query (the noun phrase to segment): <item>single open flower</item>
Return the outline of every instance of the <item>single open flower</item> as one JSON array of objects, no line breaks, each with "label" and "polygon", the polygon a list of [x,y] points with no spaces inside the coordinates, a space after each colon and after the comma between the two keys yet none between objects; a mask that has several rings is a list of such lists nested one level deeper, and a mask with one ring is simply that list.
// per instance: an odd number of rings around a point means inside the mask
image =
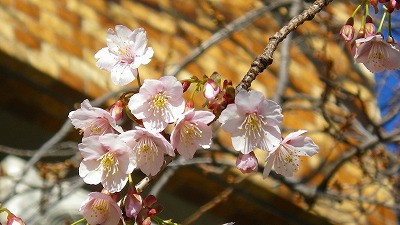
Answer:
[{"label": "single open flower", "polygon": [[370,36],[365,38],[361,38],[356,40],[356,44],[353,51],[354,57],[356,63],[363,63],[367,69],[373,73],[380,72],[386,69],[400,69],[400,51],[398,45],[389,43],[383,40],[383,36],[380,34],[376,34],[378,35]]},{"label": "single open flower", "polygon": [[168,123],[172,123],[176,121],[179,115],[183,113],[185,107],[185,103],[183,97],[183,89],[181,84],[174,76],[165,76],[158,80],[150,79],[145,80],[138,93],[133,95],[129,100],[128,107],[136,118],[143,120],[143,124],[149,131],[156,132],[160,132],[165,129]]},{"label": "single open flower", "polygon": [[216,117],[211,112],[205,111],[195,111],[193,108],[180,116],[173,131],[171,135],[171,144],[174,149],[176,148],[179,153],[186,159],[192,159],[198,147],[209,148],[211,144],[212,132],[211,128],[207,124],[211,122]]},{"label": "single open flower", "polygon": [[93,192],[89,194],[89,198],[81,205],[80,210],[87,222],[91,225],[118,225],[120,220],[122,219],[122,212],[120,208],[116,202],[108,195],[103,193],[97,192]]},{"label": "single open flower", "polygon": [[146,47],[147,43],[146,31],[142,28],[139,28],[132,31],[128,28],[121,25],[116,25],[115,30],[109,29],[107,33],[107,47],[101,49],[94,55],[97,60],[96,66],[102,69],[111,72],[111,79],[114,84],[119,85],[125,85],[133,81],[136,77],[138,73],[137,68],[142,64],[147,64],[150,62],[154,52],[151,47]]},{"label": "single open flower", "polygon": [[160,170],[164,162],[164,155],[166,154],[172,156],[176,155],[175,154],[171,145],[161,134],[157,133],[153,133],[148,131],[144,128],[136,127],[136,129],[125,132],[120,135],[121,139],[127,143],[131,150],[134,154],[137,161],[137,166],[141,171],[147,175],[156,175]]},{"label": "single open flower", "polygon": [[244,154],[248,154],[254,150],[254,148],[259,148],[263,150],[272,150],[274,147],[279,145],[281,138],[281,134],[278,126],[281,122],[283,117],[281,113],[281,107],[273,101],[265,99],[262,93],[257,91],[240,91],[235,98],[235,104],[229,104],[225,110],[221,114],[219,120],[222,124],[221,128],[226,131],[231,133],[233,146],[236,151],[240,151]]},{"label": "single open flower", "polygon": [[281,143],[277,148],[270,152],[266,160],[264,169],[263,173],[263,177],[266,178],[269,174],[273,165],[275,172],[284,176],[292,176],[294,172],[298,171],[299,165],[299,156],[311,156],[315,155],[318,151],[318,146],[313,142],[311,138],[302,136],[300,136],[306,132],[305,130],[300,130],[289,134],[283,139]]},{"label": "single open flower", "polygon": [[115,134],[107,134],[100,136],[94,136],[83,138],[82,142],[78,146],[84,160],[80,163],[79,174],[87,184],[97,184],[101,182],[104,188],[108,191],[112,193],[121,191],[126,184],[128,179],[128,174],[132,173],[136,166],[136,159],[130,148]]},{"label": "single open flower", "polygon": [[81,108],[74,111],[70,112],[68,116],[71,120],[74,127],[83,130],[83,136],[86,137],[93,135],[102,135],[108,133],[115,133],[115,131],[119,132],[119,133],[123,132],[122,128],[116,124],[116,122],[109,112],[100,108],[91,106],[90,102],[86,98],[81,104]]}]

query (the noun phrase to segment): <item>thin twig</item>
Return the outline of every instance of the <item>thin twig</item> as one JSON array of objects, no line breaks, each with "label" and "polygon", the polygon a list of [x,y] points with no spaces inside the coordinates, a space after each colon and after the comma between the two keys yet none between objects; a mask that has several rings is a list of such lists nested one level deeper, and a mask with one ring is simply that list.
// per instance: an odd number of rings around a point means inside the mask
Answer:
[{"label": "thin twig", "polygon": [[214,45],[218,43],[232,35],[233,33],[238,31],[244,28],[252,23],[256,19],[261,16],[265,15],[265,13],[269,12],[277,8],[289,4],[294,0],[281,0],[269,4],[262,7],[258,9],[253,10],[249,12],[228,24],[224,27],[213,34],[210,38],[205,41],[199,46],[193,50],[191,52],[183,61],[171,69],[167,75],[176,76],[180,71],[197,58],[208,49]]},{"label": "thin twig", "polygon": [[273,60],[273,54],[276,50],[279,43],[283,41],[287,36],[287,35],[293,31],[299,26],[308,20],[312,20],[316,14],[320,11],[333,0],[316,0],[310,7],[305,10],[300,14],[292,19],[273,36],[269,39],[269,43],[262,53],[253,61],[249,70],[236,88],[237,92],[241,90],[248,90],[252,83],[260,73],[264,71],[268,66],[272,64]]}]

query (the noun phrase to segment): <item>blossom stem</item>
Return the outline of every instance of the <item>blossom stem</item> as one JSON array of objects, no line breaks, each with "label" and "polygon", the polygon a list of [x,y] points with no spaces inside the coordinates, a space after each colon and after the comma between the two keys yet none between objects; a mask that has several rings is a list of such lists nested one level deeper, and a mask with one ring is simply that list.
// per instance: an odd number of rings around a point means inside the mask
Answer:
[{"label": "blossom stem", "polygon": [[5,208],[1,208],[0,211],[0,213],[5,212],[8,214],[12,214],[9,210]]},{"label": "blossom stem", "polygon": [[139,72],[139,70],[137,74],[137,79],[138,87],[140,88],[142,84],[141,83]]},{"label": "blossom stem", "polygon": [[131,186],[133,183],[132,175],[130,174],[128,174],[128,181]]},{"label": "blossom stem", "polygon": [[157,216],[152,216],[151,219],[158,224],[163,225],[180,225],[177,223],[175,223],[170,220],[164,220],[161,218]]},{"label": "blossom stem", "polygon": [[351,17],[353,17],[354,18],[356,13],[357,13],[362,6],[362,4],[359,4],[355,10],[354,9],[353,13]]},{"label": "blossom stem", "polygon": [[87,220],[84,218],[81,219],[71,224],[72,225],[76,225],[80,223],[84,222]]},{"label": "blossom stem", "polygon": [[378,30],[377,29],[377,33],[381,33],[383,25],[383,23],[385,19],[387,13],[386,9],[381,19]]},{"label": "blossom stem", "polygon": [[388,36],[391,37],[392,37],[391,21],[391,15],[393,14],[389,13],[388,18]]}]

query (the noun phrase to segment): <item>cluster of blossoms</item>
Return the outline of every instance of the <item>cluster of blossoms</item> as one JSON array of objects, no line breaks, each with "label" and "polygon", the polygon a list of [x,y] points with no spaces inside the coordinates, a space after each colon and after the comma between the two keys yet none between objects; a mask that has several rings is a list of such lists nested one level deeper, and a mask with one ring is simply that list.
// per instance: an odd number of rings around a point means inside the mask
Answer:
[{"label": "cluster of blossoms", "polygon": [[[368,1],[363,1],[355,10],[352,16],[347,21],[345,25],[341,28],[340,33],[341,38],[345,41],[351,43],[352,47],[352,54],[356,63],[363,63],[366,68],[373,73],[382,71],[386,69],[392,70],[393,69],[400,69],[400,46],[395,41],[392,35],[391,22],[392,13],[400,9],[400,0],[370,0]],[[384,10],[378,29],[377,30],[369,13],[369,7],[370,5],[374,7],[376,13],[378,13],[379,8],[383,8]],[[362,7],[364,10],[360,28],[357,35],[355,35],[354,20],[355,15]],[[388,36],[386,40],[382,34],[382,25],[387,15],[388,19]],[[383,6],[378,8],[378,3]]]},{"label": "cluster of blossoms", "polygon": [[[173,157],[177,154],[188,160],[193,158],[198,148],[210,148],[212,141],[212,131],[210,124],[218,119],[225,131],[231,133],[233,148],[240,153],[237,159],[237,168],[245,173],[257,171],[258,161],[253,151],[257,148],[270,152],[265,162],[264,177],[268,176],[273,165],[276,172],[285,176],[292,176],[299,166],[299,156],[311,156],[317,153],[318,148],[310,138],[301,135],[306,132],[302,130],[289,134],[283,140],[279,126],[282,120],[281,107],[273,101],[265,99],[261,92],[253,91],[241,91],[236,95],[231,82],[226,80],[221,83],[219,74],[215,73],[210,77],[199,79],[195,77],[181,82],[171,76],[166,76],[159,79],[145,79],[137,92],[127,92],[108,110],[92,106],[88,100],[83,101],[80,108],[69,113],[72,124],[83,133],[83,140],[78,146],[83,158],[79,168],[79,174],[87,184],[101,184],[104,188],[102,192],[92,192],[80,209],[89,225],[102,224],[116,225],[121,221],[130,220],[140,224],[151,224],[151,218],[161,210],[153,195],[143,199],[136,190],[129,175],[137,168],[148,176],[154,176],[159,173],[165,163],[165,156]],[[111,72],[111,80],[117,85],[124,85],[139,78],[138,65],[149,63],[154,50],[147,46],[146,32],[142,29],[130,30],[123,26],[116,26],[115,31],[110,29],[107,34],[107,47],[102,49],[95,55],[98,67]],[[194,109],[192,99],[186,102],[182,95],[193,84],[197,85],[194,92],[202,90],[206,101],[205,105],[210,111]],[[134,129],[125,130],[119,125],[125,113],[136,125]],[[119,194],[130,180],[127,195],[121,199]],[[172,132],[168,132],[167,126],[172,127]]]}]

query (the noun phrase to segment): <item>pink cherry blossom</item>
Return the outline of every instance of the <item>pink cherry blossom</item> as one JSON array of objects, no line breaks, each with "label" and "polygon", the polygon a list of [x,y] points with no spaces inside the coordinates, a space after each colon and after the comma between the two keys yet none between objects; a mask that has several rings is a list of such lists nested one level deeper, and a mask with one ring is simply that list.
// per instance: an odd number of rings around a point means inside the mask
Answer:
[{"label": "pink cherry blossom", "polygon": [[400,69],[400,60],[398,60],[400,57],[400,50],[398,45],[389,43],[383,40],[383,36],[379,34],[373,36],[362,38],[356,40],[356,44],[353,51],[354,57],[356,63],[363,63],[365,67],[373,73],[380,72],[386,69]]},{"label": "pink cherry blossom", "polygon": [[211,112],[205,111],[194,111],[194,109],[191,109],[180,116],[173,131],[171,135],[171,144],[174,149],[176,148],[179,153],[186,159],[192,159],[198,147],[209,148],[211,144],[212,132],[211,128],[207,124],[211,122],[216,117]]},{"label": "pink cherry blossom", "polygon": [[183,113],[185,106],[183,95],[183,89],[181,84],[174,76],[165,76],[158,80],[150,79],[145,80],[138,93],[133,95],[129,100],[128,107],[136,118],[143,120],[143,125],[149,130],[153,132],[159,132],[165,129],[168,123],[171,123],[176,121],[179,115]]},{"label": "pink cherry blossom", "polygon": [[107,47],[101,49],[94,55],[97,60],[96,66],[102,69],[111,72],[111,79],[114,84],[119,85],[125,85],[131,82],[136,78],[138,71],[138,67],[142,64],[147,64],[150,62],[154,52],[151,47],[146,47],[147,43],[146,31],[142,28],[135,29],[133,32],[128,28],[121,25],[116,25],[115,30],[109,29],[107,33]]},{"label": "pink cherry blossom", "polygon": [[236,96],[234,104],[229,104],[225,110],[221,114],[219,120],[222,124],[221,128],[226,131],[231,133],[233,146],[236,151],[240,151],[244,154],[248,154],[253,151],[254,148],[259,148],[263,150],[272,150],[274,146],[279,145],[281,138],[281,134],[278,126],[281,122],[283,117],[281,113],[281,107],[273,101],[265,99],[262,93],[257,91],[240,91]]},{"label": "pink cherry blossom", "polygon": [[83,179],[85,183],[92,184],[97,184],[101,182],[104,188],[108,191],[112,193],[121,191],[126,184],[128,179],[128,174],[132,173],[136,166],[136,159],[130,148],[115,134],[107,134],[100,136],[94,136],[83,138],[82,143],[78,145],[80,151],[83,157],[83,160],[80,165],[79,170],[79,174]]},{"label": "pink cherry blossom", "polygon": [[113,133],[116,131],[120,133],[123,132],[122,128],[116,124],[116,122],[108,111],[95,107],[91,106],[90,102],[86,99],[81,103],[81,108],[74,111],[70,112],[68,116],[71,120],[75,128],[83,130],[83,137],[87,137],[93,135],[102,135],[106,133]]},{"label": "pink cherry blossom", "polygon": [[343,40],[347,42],[351,41],[352,40],[353,40],[355,32],[355,28],[351,25],[346,24],[346,25],[343,26],[340,31],[340,35]]},{"label": "pink cherry blossom", "polygon": [[292,176],[294,172],[298,171],[299,163],[299,156],[312,156],[316,154],[319,149],[317,145],[313,142],[311,138],[302,136],[301,135],[308,131],[300,130],[289,134],[283,139],[281,143],[277,148],[270,152],[266,160],[264,169],[263,173],[263,177],[265,178],[270,174],[271,169],[273,165],[275,170],[278,174],[285,176]]},{"label": "pink cherry blossom", "polygon": [[91,225],[118,225],[122,217],[122,212],[117,203],[108,195],[103,193],[97,192],[93,192],[89,194],[89,198],[81,205],[80,210],[87,222]]},{"label": "pink cherry blossom", "polygon": [[241,154],[240,152],[238,158],[237,156],[236,165],[237,169],[239,169],[244,174],[253,172],[257,171],[258,167],[258,161],[253,151],[248,154]]},{"label": "pink cherry blossom", "polygon": [[166,154],[171,156],[175,155],[172,147],[170,143],[159,133],[152,133],[141,127],[136,127],[136,130],[131,130],[121,134],[120,136],[122,140],[126,142],[128,146],[132,149],[136,157],[137,161],[137,166],[141,171],[147,175],[156,175],[160,170],[164,162],[164,155]]}]

